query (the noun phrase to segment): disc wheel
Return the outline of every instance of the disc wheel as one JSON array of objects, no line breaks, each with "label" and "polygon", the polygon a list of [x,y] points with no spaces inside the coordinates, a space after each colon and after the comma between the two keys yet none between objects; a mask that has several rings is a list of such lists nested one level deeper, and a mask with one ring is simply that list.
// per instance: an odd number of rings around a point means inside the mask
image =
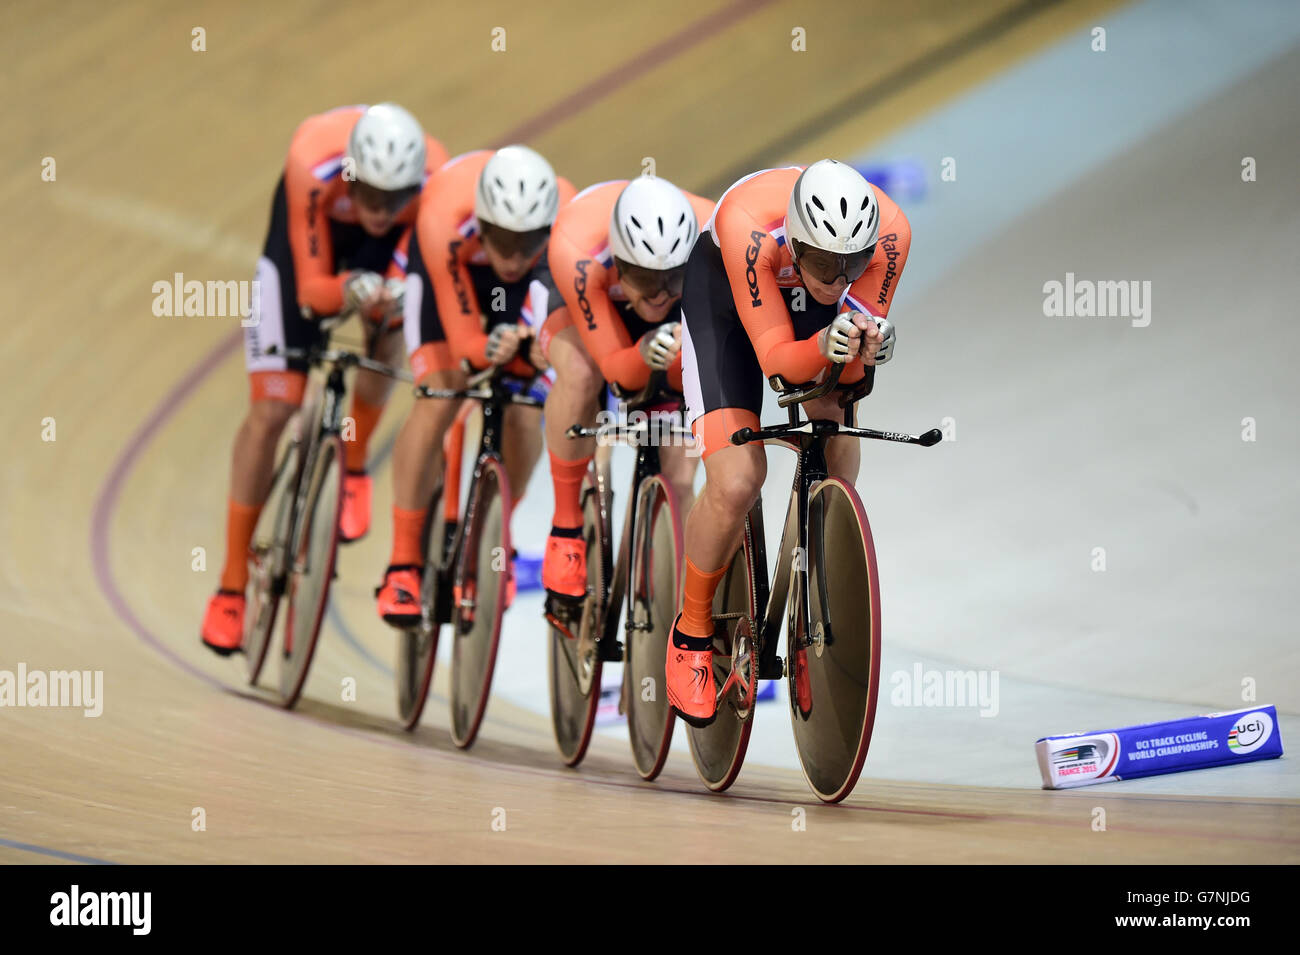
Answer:
[{"label": "disc wheel", "polygon": [[878,696],[881,643],[879,579],[869,524],[855,488],[840,479],[831,477],[815,486],[809,499],[809,633],[791,636],[788,665],[791,715],[801,767],[811,788],[823,802],[839,802],[852,791],[864,764],[872,732]]},{"label": "disc wheel", "polygon": [[287,597],[288,603],[279,685],[282,704],[287,708],[293,707],[301,696],[315,651],[328,602],[339,541],[344,459],[341,441],[336,434],[322,438],[307,475],[307,491],[294,533]]},{"label": "disc wheel", "polygon": [[596,647],[602,635],[609,589],[611,550],[606,512],[590,473],[582,486],[583,538],[586,554],[587,588],[574,638],[551,624],[548,674],[553,732],[564,764],[575,767],[583,759],[589,745],[600,700],[602,664]]},{"label": "disc wheel", "polygon": [[628,630],[625,671],[628,728],[635,766],[643,779],[652,780],[660,773],[667,758],[676,720],[665,691],[665,659],[672,626],[679,606],[684,547],[680,512],[671,486],[659,475],[644,482],[640,490],[630,580],[632,627]]},{"label": "disc wheel", "polygon": [[474,487],[465,517],[466,529],[454,572],[451,617],[451,728],[453,740],[459,748],[468,748],[475,741],[485,713],[496,659],[507,596],[507,578],[511,570],[510,514],[511,510],[508,479],[501,461],[488,457],[478,462]]}]

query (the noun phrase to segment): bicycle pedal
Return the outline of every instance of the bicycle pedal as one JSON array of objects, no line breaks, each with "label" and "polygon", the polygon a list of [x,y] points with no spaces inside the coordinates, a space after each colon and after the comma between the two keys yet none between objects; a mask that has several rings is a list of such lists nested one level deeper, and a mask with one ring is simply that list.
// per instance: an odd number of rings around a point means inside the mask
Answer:
[{"label": "bicycle pedal", "polygon": [[760,665],[759,676],[759,680],[779,680],[785,678],[786,675],[784,662],[780,656],[774,657],[771,665]]},{"label": "bicycle pedal", "polygon": [[597,651],[598,659],[604,662],[622,662],[624,658],[624,645],[618,640],[611,639],[598,641],[597,646]]}]

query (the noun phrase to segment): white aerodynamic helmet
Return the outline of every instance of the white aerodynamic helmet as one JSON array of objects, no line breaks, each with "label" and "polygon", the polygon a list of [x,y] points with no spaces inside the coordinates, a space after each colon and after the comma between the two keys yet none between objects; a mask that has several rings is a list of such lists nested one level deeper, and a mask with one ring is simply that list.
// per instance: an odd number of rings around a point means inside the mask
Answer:
[{"label": "white aerodynamic helmet", "polygon": [[696,214],[686,195],[669,181],[652,176],[642,176],[631,181],[621,192],[612,210],[609,229],[609,238],[612,254],[621,262],[647,269],[663,271],[678,268],[685,264],[699,233]]},{"label": "white aerodynamic helmet", "polygon": [[356,180],[377,189],[388,191],[408,190],[422,186],[426,160],[426,142],[423,127],[407,110],[393,103],[382,103],[368,107],[352,129],[346,155],[353,161]]},{"label": "white aerodynamic helmet", "polygon": [[475,196],[474,214],[480,220],[513,232],[528,232],[550,227],[555,220],[559,204],[559,192],[555,174],[547,160],[535,151],[521,144],[502,147],[488,161],[481,172]]},{"label": "white aerodynamic helmet", "polygon": [[786,239],[796,242],[842,256],[850,256],[873,247],[876,243],[879,229],[879,208],[873,188],[863,176],[850,165],[826,158],[808,166],[796,180],[787,206],[786,223]]}]

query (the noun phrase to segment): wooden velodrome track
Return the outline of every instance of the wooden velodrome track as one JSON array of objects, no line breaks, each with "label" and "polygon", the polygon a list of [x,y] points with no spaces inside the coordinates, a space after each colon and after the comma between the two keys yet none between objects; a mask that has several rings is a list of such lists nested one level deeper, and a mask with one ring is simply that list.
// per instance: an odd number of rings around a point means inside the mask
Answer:
[{"label": "wooden velodrome track", "polygon": [[[196,629],[220,559],[230,442],[247,397],[235,319],[155,318],[151,285],[178,272],[201,280],[250,278],[288,136],[301,117],[338,104],[395,99],[414,111],[453,152],[526,138],[577,184],[637,174],[646,155],[679,184],[714,196],[738,174],[779,161],[853,153],[905,120],[1114,5],[1106,2],[748,2],[664,0],[654,4],[381,3],[21,4],[7,8],[3,48],[8,128],[0,185],[9,224],[0,238],[10,315],[1,357],[10,450],[0,476],[0,668],[104,670],[104,716],[54,709],[0,710],[0,861],[222,862],[715,861],[1296,861],[1294,802],[1105,793],[1110,833],[1099,839],[1089,825],[1101,795],[883,782],[866,775],[843,806],[820,807],[797,774],[750,764],[727,797],[708,796],[685,760],[675,756],[657,784],[637,782],[624,743],[599,737],[578,773],[559,766],[545,719],[495,700],[478,745],[466,755],[450,745],[444,707],[432,703],[413,737],[394,725],[392,688],[327,631],[304,703],[291,715],[244,688],[237,667],[202,650]],[[369,588],[387,553],[388,470],[376,477],[375,533],[344,555],[335,599],[352,620],[375,622],[363,635],[370,653],[389,660],[392,638],[374,618]],[[329,687],[348,674],[358,679],[358,703],[335,702]],[[396,395],[375,444],[391,436],[410,400]],[[815,54],[789,53],[790,29],[804,26]],[[506,27],[507,52],[489,50],[494,26]],[[207,550],[207,572],[191,569],[193,547]],[[845,104],[812,92],[836,81]],[[192,28],[206,30],[206,52],[191,50]],[[56,160],[56,181],[39,178],[45,156]],[[806,809],[806,831],[791,832],[795,807]],[[55,419],[56,441],[40,440],[44,418]],[[506,809],[506,831],[491,829],[496,808]],[[194,809],[204,809],[206,830],[192,831]],[[870,30],[872,56],[855,56]]]}]

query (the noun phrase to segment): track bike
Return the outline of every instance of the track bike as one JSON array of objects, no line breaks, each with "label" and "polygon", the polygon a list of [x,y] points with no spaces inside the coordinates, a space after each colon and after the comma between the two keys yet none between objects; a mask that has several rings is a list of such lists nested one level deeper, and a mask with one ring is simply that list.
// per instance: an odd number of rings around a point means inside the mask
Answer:
[{"label": "track bike", "polygon": [[[667,644],[680,596],[683,560],[683,516],[671,485],[660,473],[659,445],[691,438],[690,431],[672,423],[678,415],[662,416],[651,408],[664,393],[664,375],[657,371],[642,390],[629,398],[613,389],[626,411],[626,420],[613,428],[572,426],[567,432],[568,437],[596,437],[600,444],[582,484],[583,538],[587,556],[587,593],[578,601],[549,598],[547,614],[551,632],[548,672],[553,730],[564,763],[576,767],[587,751],[599,702],[603,662],[624,662],[619,712],[626,713],[635,766],[643,779],[655,779],[667,758],[675,721],[664,691],[664,662]],[[614,501],[609,462],[611,445],[622,443],[635,447],[636,453],[621,539],[615,560],[612,524]],[[618,626],[625,619],[626,646],[618,640]]]},{"label": "track bike", "polygon": [[472,404],[463,405],[444,442],[445,478],[430,504],[424,537],[424,566],[421,582],[421,621],[399,633],[396,679],[399,719],[408,730],[417,726],[431,686],[441,627],[448,623],[452,640],[450,698],[452,739],[460,749],[473,744],[484,717],[495,666],[513,556],[509,526],[514,502],[501,453],[505,412],[510,404],[541,408],[543,401],[528,393],[537,378],[527,379],[507,375],[494,367],[473,375],[462,390],[416,387],[419,399],[473,400],[482,406],[482,431],[463,505],[460,492],[464,429]]},{"label": "track bike", "polygon": [[[938,428],[919,436],[854,427],[853,404],[870,392],[872,374],[839,395],[844,421],[800,420],[799,405],[836,389],[843,365],[835,365],[822,383],[800,389],[774,376],[769,383],[779,394],[778,405],[790,411],[787,424],[735,431],[730,441],[737,446],[761,440],[795,450],[797,461],[775,573],[769,585],[761,498],[746,516],[742,540],[719,585],[714,602],[713,680],[717,696],[716,718],[705,727],[688,726],[688,738],[696,769],[710,791],[725,791],[738,776],[748,746],[759,679],[788,680],[791,718],[802,771],[811,789],[823,802],[836,803],[852,792],[866,758],[877,706],[881,644],[881,599],[875,551],[867,516],[853,483],[827,474],[826,442],[835,437],[851,437],[931,447],[943,439]],[[784,617],[787,661],[776,654]]]},{"label": "track bike", "polygon": [[[290,425],[291,433],[275,469],[271,489],[249,549],[250,585],[243,645],[249,685],[257,685],[267,657],[282,597],[287,602],[278,685],[282,706],[292,708],[300,698],[318,642],[333,577],[339,540],[344,466],[342,430],[347,389],[345,374],[349,368],[364,369],[401,380],[411,380],[407,373],[351,350],[330,348],[330,336],[352,313],[320,318],[321,334],[314,344],[304,349],[283,349],[273,345],[267,352],[307,362],[310,377],[302,406]],[[367,353],[381,333],[367,330]]]}]

